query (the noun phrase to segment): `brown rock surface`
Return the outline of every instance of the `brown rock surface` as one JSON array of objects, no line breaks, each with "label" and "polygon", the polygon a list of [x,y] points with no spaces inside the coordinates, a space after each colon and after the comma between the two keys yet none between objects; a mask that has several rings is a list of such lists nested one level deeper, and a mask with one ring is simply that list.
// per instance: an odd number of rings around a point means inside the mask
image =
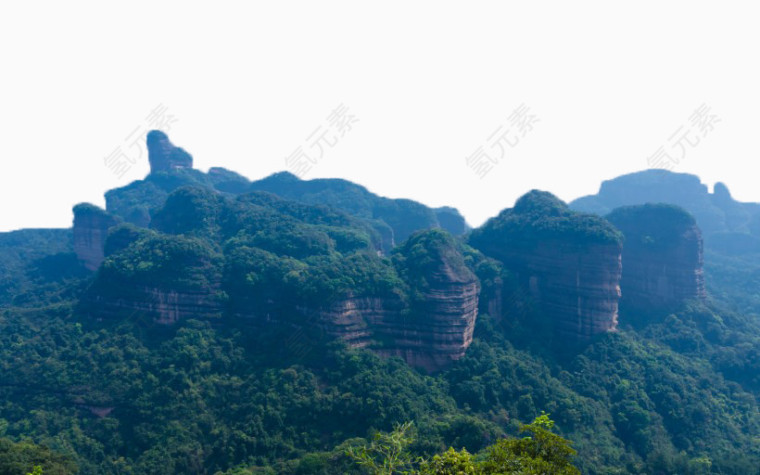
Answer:
[{"label": "brown rock surface", "polygon": [[549,193],[534,190],[519,199],[514,208],[505,210],[471,234],[470,244],[485,254],[501,261],[516,277],[520,286],[537,301],[553,327],[559,344],[571,347],[587,343],[593,336],[616,329],[620,294],[622,236],[610,223],[597,216],[573,212],[561,201]]},{"label": "brown rock surface", "polygon": [[668,308],[677,306],[689,299],[700,300],[706,298],[703,269],[703,246],[701,233],[693,217],[683,210],[672,205],[657,204],[625,207],[614,210],[607,218],[626,235],[622,255],[623,271],[621,283],[624,302],[634,307],[653,308]]},{"label": "brown rock surface", "polygon": [[90,270],[96,270],[104,260],[104,251],[107,234],[109,229],[119,223],[116,218],[96,206],[84,203],[74,207],[73,240],[74,250],[79,260],[83,262],[85,267]]}]

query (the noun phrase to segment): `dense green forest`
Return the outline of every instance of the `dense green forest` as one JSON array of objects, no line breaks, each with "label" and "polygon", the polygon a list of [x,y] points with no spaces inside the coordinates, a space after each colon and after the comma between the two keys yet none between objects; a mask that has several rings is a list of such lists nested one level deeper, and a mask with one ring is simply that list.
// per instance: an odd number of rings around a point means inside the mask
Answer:
[{"label": "dense green forest", "polygon": [[[562,473],[753,474],[760,465],[760,322],[756,276],[760,255],[729,256],[710,251],[706,257],[708,301],[688,301],[676,309],[643,311],[622,305],[617,331],[597,335],[587,346],[571,353],[559,351],[551,320],[505,266],[470,247],[480,234],[454,236],[440,229],[413,232],[378,215],[361,216],[339,210],[340,190],[312,205],[263,191],[240,192],[248,184],[234,175],[217,178],[236,193],[214,192],[202,175],[190,173],[195,184],[151,195],[144,181],[110,197],[126,215],[150,217],[150,228],[128,221],[111,228],[105,246],[105,260],[96,273],[87,272],[74,255],[69,230],[21,231],[0,237],[0,473],[28,473],[137,474],[186,473],[272,474],[397,473]],[[424,318],[418,308],[440,261],[455,281],[478,280],[482,304],[467,354],[445,369],[430,373],[412,367],[399,357],[382,358],[369,348],[353,348],[312,322],[301,321],[302,341],[291,346],[293,326],[261,323],[262,315],[288,314],[291,301],[314,305],[357,296],[389,296],[409,305],[408,319]],[[621,234],[599,216],[572,213],[551,195],[539,194],[502,216],[510,234],[536,221],[531,240],[550,234],[580,241],[621,242]],[[144,286],[194,292],[212,288],[208,312],[167,325],[156,322],[150,311],[139,311],[114,304],[145,297]],[[399,228],[410,236],[385,254],[385,228]],[[484,300],[501,294],[503,311],[490,316]],[[360,209],[398,205],[379,200]]]}]

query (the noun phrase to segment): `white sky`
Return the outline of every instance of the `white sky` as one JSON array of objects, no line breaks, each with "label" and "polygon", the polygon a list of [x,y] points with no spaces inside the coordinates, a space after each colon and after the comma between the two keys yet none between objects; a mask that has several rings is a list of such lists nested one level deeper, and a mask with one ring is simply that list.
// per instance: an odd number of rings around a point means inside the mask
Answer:
[{"label": "white sky", "polygon": [[[359,183],[384,196],[412,198],[431,206],[456,206],[473,226],[482,223],[531,188],[548,189],[566,201],[596,192],[602,180],[646,168],[648,158],[705,102],[721,120],[673,170],[698,174],[709,185],[723,180],[738,199],[760,202],[757,132],[760,128],[759,14],[752,2],[563,2],[448,2],[439,0],[427,2],[226,2],[122,2],[2,2],[0,14],[0,229],[70,226],[72,205],[85,200],[103,206],[102,192],[143,177],[149,168],[145,156],[120,179],[102,162],[161,103],[176,119],[168,132],[173,142],[191,152],[198,170],[221,165],[255,180],[285,168],[284,160],[341,102],[360,120],[317,163],[307,177],[342,177]],[[481,180],[464,162],[523,102],[540,121]]]}]

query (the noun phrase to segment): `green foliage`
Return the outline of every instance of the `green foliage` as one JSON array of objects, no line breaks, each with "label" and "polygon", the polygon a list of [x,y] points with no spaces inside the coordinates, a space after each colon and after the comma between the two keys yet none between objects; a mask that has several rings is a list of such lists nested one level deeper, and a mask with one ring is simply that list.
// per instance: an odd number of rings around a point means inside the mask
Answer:
[{"label": "green foliage", "polygon": [[[33,440],[41,446],[76,462],[82,473],[201,473],[366,474],[369,469],[442,473],[577,473],[574,464],[584,473],[755,473],[760,454],[754,435],[760,433],[760,341],[757,258],[709,258],[707,279],[715,302],[646,313],[621,308],[618,332],[598,338],[580,353],[558,357],[551,351],[545,316],[535,311],[508,266],[488,257],[441,230],[414,232],[433,223],[425,207],[411,202],[378,199],[356,185],[316,180],[292,185],[300,203],[260,191],[233,196],[215,192],[199,171],[156,174],[111,195],[110,204],[138,221],[154,214],[153,230],[125,224],[112,228],[106,243],[107,259],[95,277],[76,266],[68,230],[35,230],[0,235],[0,435],[12,439],[8,453],[19,455],[17,445]],[[460,281],[480,280],[481,304],[474,340],[463,357],[440,374],[422,375],[397,358],[382,359],[367,350],[352,350],[330,340],[322,326],[294,307],[325,308],[345,298],[381,296],[424,315],[424,307],[413,307],[441,274]],[[552,195],[532,192],[472,236],[471,243],[488,252],[551,237],[552,242],[619,244],[619,234],[603,219],[574,213]],[[150,286],[168,291],[219,292],[225,318],[210,322],[188,319],[168,327],[150,324],[136,311],[110,320],[98,312],[83,312],[80,302],[117,301],[143,296],[140,289]],[[223,172],[213,184],[238,195],[248,184]],[[45,473],[56,473],[41,460],[25,459],[14,473],[27,473],[39,465]],[[390,250],[390,222],[396,236],[410,235],[387,259],[377,252]],[[490,318],[487,314],[499,294],[504,311]],[[551,411],[557,427],[539,410]],[[348,453],[367,463],[357,465]]]},{"label": "green foliage", "polygon": [[438,454],[428,461],[423,461],[420,465],[418,474],[423,475],[476,475],[482,473],[479,466],[474,462],[473,458],[465,448],[460,451],[457,451],[450,447],[447,451],[442,454]]},{"label": "green foliage", "polygon": [[527,432],[529,436],[519,439],[503,439],[488,449],[488,456],[483,465],[483,472],[487,474],[517,473],[522,474],[540,474],[549,473],[561,475],[580,475],[580,471],[572,465],[572,458],[576,453],[565,439],[551,432],[554,422],[543,413],[530,424],[521,426],[521,432]]},{"label": "green foliage", "polygon": [[660,203],[656,204],[648,204],[617,208],[605,218],[622,231],[626,239],[626,248],[631,247],[639,249],[661,250],[673,247],[682,241],[685,232],[696,225],[694,218],[687,212],[678,206]]},{"label": "green foliage", "polygon": [[347,455],[359,465],[374,475],[393,475],[401,472],[406,473],[412,466],[413,462],[409,447],[414,440],[413,425],[409,422],[397,425],[391,433],[375,433],[370,444],[359,447],[352,447],[347,450]]},{"label": "green foliage", "polygon": [[[412,200],[383,198],[373,194],[363,187],[347,181],[338,179],[318,179],[303,181],[288,172],[282,172],[252,183],[251,189],[271,192],[283,197],[314,205],[323,205],[342,210],[352,215],[369,220],[380,220],[392,229],[394,240],[399,243],[405,240],[416,231],[436,227],[439,223],[436,213],[431,209]],[[458,216],[458,212],[450,209],[449,213]],[[448,218],[447,224],[452,220]]]},{"label": "green foliage", "polygon": [[77,473],[78,467],[69,457],[53,451],[47,447],[26,441],[16,443],[4,438],[0,438],[0,474],[15,475],[19,474],[36,475],[67,475]]},{"label": "green foliage", "polygon": [[469,244],[491,256],[499,257],[505,248],[516,250],[530,248],[547,240],[557,240],[567,245],[586,246],[593,243],[620,245],[622,241],[622,234],[606,220],[596,215],[580,213],[570,210],[565,203],[549,193],[533,190],[519,199],[513,208],[504,210],[496,217],[490,219],[483,226],[470,233]]},{"label": "green foliage", "polygon": [[482,460],[478,461],[465,449],[458,451],[451,447],[443,453],[434,455],[430,460],[414,460],[412,453],[408,449],[414,438],[414,427],[409,423],[397,425],[391,433],[376,433],[370,443],[349,448],[347,453],[357,464],[371,474],[383,475],[406,474],[431,475],[464,475],[537,474],[580,475],[580,471],[571,463],[575,453],[567,440],[551,432],[554,422],[543,413],[530,424],[521,426],[521,431],[530,435],[519,439],[510,438],[501,440],[484,450]]},{"label": "green foliage", "polygon": [[[64,294],[75,285],[74,281],[83,276],[82,268],[77,269],[77,264],[69,262],[73,251],[72,234],[71,229],[28,229],[0,234],[0,307],[13,305],[17,306],[40,305],[60,301]],[[40,263],[46,268],[45,259],[56,258],[52,256],[58,256],[69,260],[68,269],[57,266],[60,271],[56,273],[60,276],[68,275],[72,278],[54,279],[59,282],[51,282],[34,270]]]},{"label": "green foliage", "polygon": [[214,237],[219,231],[223,199],[219,194],[207,188],[195,187],[183,187],[176,190],[169,195],[163,205],[152,217],[151,227],[168,234],[180,234],[203,237]]},{"label": "green foliage", "polygon": [[120,291],[123,285],[134,286],[152,286],[160,288],[174,287],[190,289],[202,289],[208,287],[218,272],[220,258],[206,242],[197,239],[178,236],[156,235],[149,235],[127,247],[124,251],[112,255],[105,260],[99,271],[94,290],[106,294]]}]

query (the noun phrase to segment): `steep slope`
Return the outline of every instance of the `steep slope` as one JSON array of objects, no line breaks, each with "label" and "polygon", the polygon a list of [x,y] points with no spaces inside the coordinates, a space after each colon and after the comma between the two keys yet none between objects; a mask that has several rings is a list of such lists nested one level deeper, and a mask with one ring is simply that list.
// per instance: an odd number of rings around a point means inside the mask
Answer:
[{"label": "steep slope", "polygon": [[206,187],[182,187],[172,192],[151,219],[152,232],[129,225],[114,228],[102,249],[108,254],[86,299],[86,312],[96,318],[116,319],[146,316],[151,321],[168,325],[187,318],[214,318],[222,316],[245,321],[257,326],[288,326],[304,331],[315,327],[328,336],[340,338],[353,347],[369,347],[386,356],[400,356],[413,365],[435,372],[462,356],[471,340],[477,314],[479,285],[476,276],[465,266],[463,257],[451,235],[439,229],[416,234],[394,253],[393,263],[375,252],[382,238],[369,222],[325,206],[313,206],[281,198],[267,192],[253,192],[232,198]]},{"label": "steep slope", "polygon": [[418,232],[401,245],[394,253],[394,263],[401,277],[410,287],[411,300],[408,315],[401,315],[396,319],[387,318],[382,321],[380,331],[393,342],[391,347],[383,347],[378,351],[382,354],[401,356],[411,364],[433,371],[446,367],[464,355],[471,342],[477,316],[480,285],[476,276],[466,265],[462,254],[451,235],[441,230]]},{"label": "steep slope", "polygon": [[109,229],[119,223],[118,219],[97,207],[83,202],[73,208],[74,219],[73,224],[73,247],[78,259],[83,262],[85,267],[92,271],[96,270],[105,258],[105,243]]},{"label": "steep slope", "polygon": [[614,227],[602,218],[574,212],[554,196],[546,192],[532,191],[517,200],[514,208],[505,210],[471,233],[469,244],[487,255],[499,260],[517,275],[519,282],[528,293],[539,302],[543,310],[554,326],[556,334],[563,343],[570,346],[583,345],[595,335],[616,329],[620,291],[622,236]]},{"label": "steep slope", "polygon": [[606,218],[624,233],[625,239],[622,255],[622,273],[621,286],[623,302],[634,307],[654,309],[664,309],[677,307],[690,299],[704,300],[705,296],[702,242],[701,233],[693,217],[681,208],[663,204],[649,204],[617,208]]}]

